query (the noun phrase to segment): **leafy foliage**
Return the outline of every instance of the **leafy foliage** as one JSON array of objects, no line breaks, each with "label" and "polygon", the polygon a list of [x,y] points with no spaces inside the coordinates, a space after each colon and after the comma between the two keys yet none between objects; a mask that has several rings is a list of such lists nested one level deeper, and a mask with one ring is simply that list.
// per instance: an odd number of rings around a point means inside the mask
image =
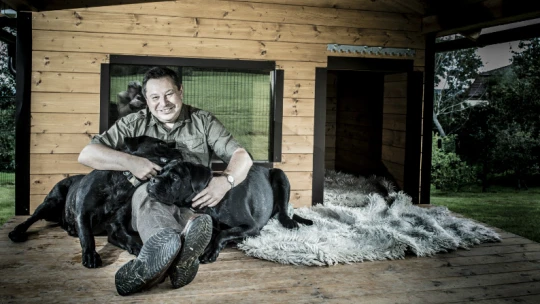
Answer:
[{"label": "leafy foliage", "polygon": [[0,42],[0,171],[6,171],[10,172],[14,171],[15,167],[15,100],[13,97],[15,94],[15,80],[9,69],[8,47],[6,43]]},{"label": "leafy foliage", "polygon": [[459,133],[460,143],[458,151],[468,162],[478,164],[481,168],[481,178],[484,183],[484,188],[489,175],[511,173],[515,174],[517,182],[525,176],[538,173],[540,164],[540,38],[520,42],[521,52],[514,52],[512,68],[503,73],[493,75],[488,84],[488,95],[489,103],[481,106],[474,107],[471,111],[470,118]]},{"label": "leafy foliage", "polygon": [[[440,89],[435,90],[434,103],[434,122],[440,135],[444,136],[452,133],[459,129],[468,118],[468,111],[471,106],[466,103],[467,95],[467,91],[473,79],[477,77],[479,68],[483,65],[480,58],[476,53],[477,48],[470,48],[453,51],[436,53],[435,66],[435,86]],[[452,35],[438,39],[443,40],[453,39]]]},{"label": "leafy foliage", "polygon": [[[432,162],[431,175],[432,183],[438,189],[455,192],[460,190],[460,188],[468,184],[474,183],[476,180],[475,168],[471,167],[455,153],[455,146],[456,135],[450,135],[441,137],[434,133],[432,141]],[[438,147],[440,141],[442,147]]]}]

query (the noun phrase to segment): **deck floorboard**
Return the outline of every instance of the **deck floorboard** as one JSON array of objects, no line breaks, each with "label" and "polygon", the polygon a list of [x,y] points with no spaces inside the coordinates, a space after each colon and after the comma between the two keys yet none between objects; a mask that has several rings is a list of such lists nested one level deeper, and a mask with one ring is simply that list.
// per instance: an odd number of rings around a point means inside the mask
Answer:
[{"label": "deck floorboard", "polygon": [[119,297],[114,286],[114,275],[120,266],[135,257],[107,243],[106,237],[96,237],[96,245],[104,263],[103,267],[96,269],[87,269],[82,266],[79,239],[68,236],[60,227],[41,221],[31,226],[29,240],[23,243],[12,243],[6,234],[27,217],[16,216],[0,227],[0,303],[119,303],[123,302],[136,303],[363,303],[462,303],[466,302],[489,303],[540,303],[540,244],[496,228],[502,238],[502,242],[481,244],[467,250],[462,249],[429,257],[418,257],[411,255],[402,260],[377,261],[322,267],[290,266],[253,258],[234,248],[226,248],[215,263],[202,265],[197,276],[193,282],[181,289],[173,290],[167,281],[148,291],[128,297]]}]

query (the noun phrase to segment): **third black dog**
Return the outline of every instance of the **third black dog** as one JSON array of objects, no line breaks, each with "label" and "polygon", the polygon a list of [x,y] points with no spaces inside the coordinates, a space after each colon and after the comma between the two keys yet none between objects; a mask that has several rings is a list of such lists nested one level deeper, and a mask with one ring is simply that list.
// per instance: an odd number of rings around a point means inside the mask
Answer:
[{"label": "third black dog", "polygon": [[[101,267],[102,261],[95,249],[94,235],[107,233],[109,242],[137,256],[142,246],[139,235],[131,229],[131,198],[139,181],[128,172],[103,170],[93,170],[89,174],[71,176],[57,183],[46,197],[43,203],[38,206],[30,218],[16,227],[9,234],[10,239],[15,242],[21,242],[27,239],[26,231],[35,222],[42,219],[57,223],[72,236],[78,236],[82,249],[82,264],[89,268]],[[131,138],[126,138],[124,152],[146,158],[162,167],[174,159],[182,159],[183,154],[172,145],[158,139],[146,136]]]},{"label": "third black dog", "polygon": [[[295,215],[291,218],[287,212],[290,193],[290,185],[287,177],[283,171],[275,168],[271,169],[253,165],[244,181],[231,189],[216,207],[202,209],[212,217],[214,230],[210,243],[200,258],[201,263],[215,262],[220,252],[228,242],[237,242],[249,236],[257,236],[272,216],[277,214],[279,222],[285,227],[290,229],[297,228],[299,223],[310,225],[314,222]],[[175,204],[180,207],[190,207],[192,198],[207,186],[213,176],[211,170],[204,166],[187,162],[180,162],[174,161],[164,167],[161,174],[151,179],[147,187],[149,196],[165,204]]]}]

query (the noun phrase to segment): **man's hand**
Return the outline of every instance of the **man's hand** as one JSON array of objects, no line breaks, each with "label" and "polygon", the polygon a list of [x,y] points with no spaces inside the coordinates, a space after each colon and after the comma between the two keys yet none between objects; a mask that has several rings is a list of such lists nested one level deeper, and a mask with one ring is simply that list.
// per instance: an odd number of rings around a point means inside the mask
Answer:
[{"label": "man's hand", "polygon": [[217,205],[221,201],[225,195],[231,188],[231,186],[227,180],[225,176],[213,177],[208,186],[194,197],[192,202],[192,207],[195,208],[213,207]]},{"label": "man's hand", "polygon": [[136,177],[142,180],[146,180],[151,178],[157,174],[157,173],[163,169],[158,165],[145,158],[140,157],[132,155],[127,159],[126,165],[125,165],[132,174]]}]

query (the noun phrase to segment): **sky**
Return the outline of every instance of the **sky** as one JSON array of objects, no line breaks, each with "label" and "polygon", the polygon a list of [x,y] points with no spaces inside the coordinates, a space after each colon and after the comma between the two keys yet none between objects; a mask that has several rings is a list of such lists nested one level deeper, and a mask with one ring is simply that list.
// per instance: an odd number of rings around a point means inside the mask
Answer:
[{"label": "sky", "polygon": [[484,63],[484,67],[480,68],[480,72],[486,71],[494,69],[505,66],[511,63],[510,59],[512,55],[510,48],[511,46],[514,51],[518,51],[518,41],[509,42],[487,46],[482,48],[479,48],[477,52],[481,58],[483,63]]}]

